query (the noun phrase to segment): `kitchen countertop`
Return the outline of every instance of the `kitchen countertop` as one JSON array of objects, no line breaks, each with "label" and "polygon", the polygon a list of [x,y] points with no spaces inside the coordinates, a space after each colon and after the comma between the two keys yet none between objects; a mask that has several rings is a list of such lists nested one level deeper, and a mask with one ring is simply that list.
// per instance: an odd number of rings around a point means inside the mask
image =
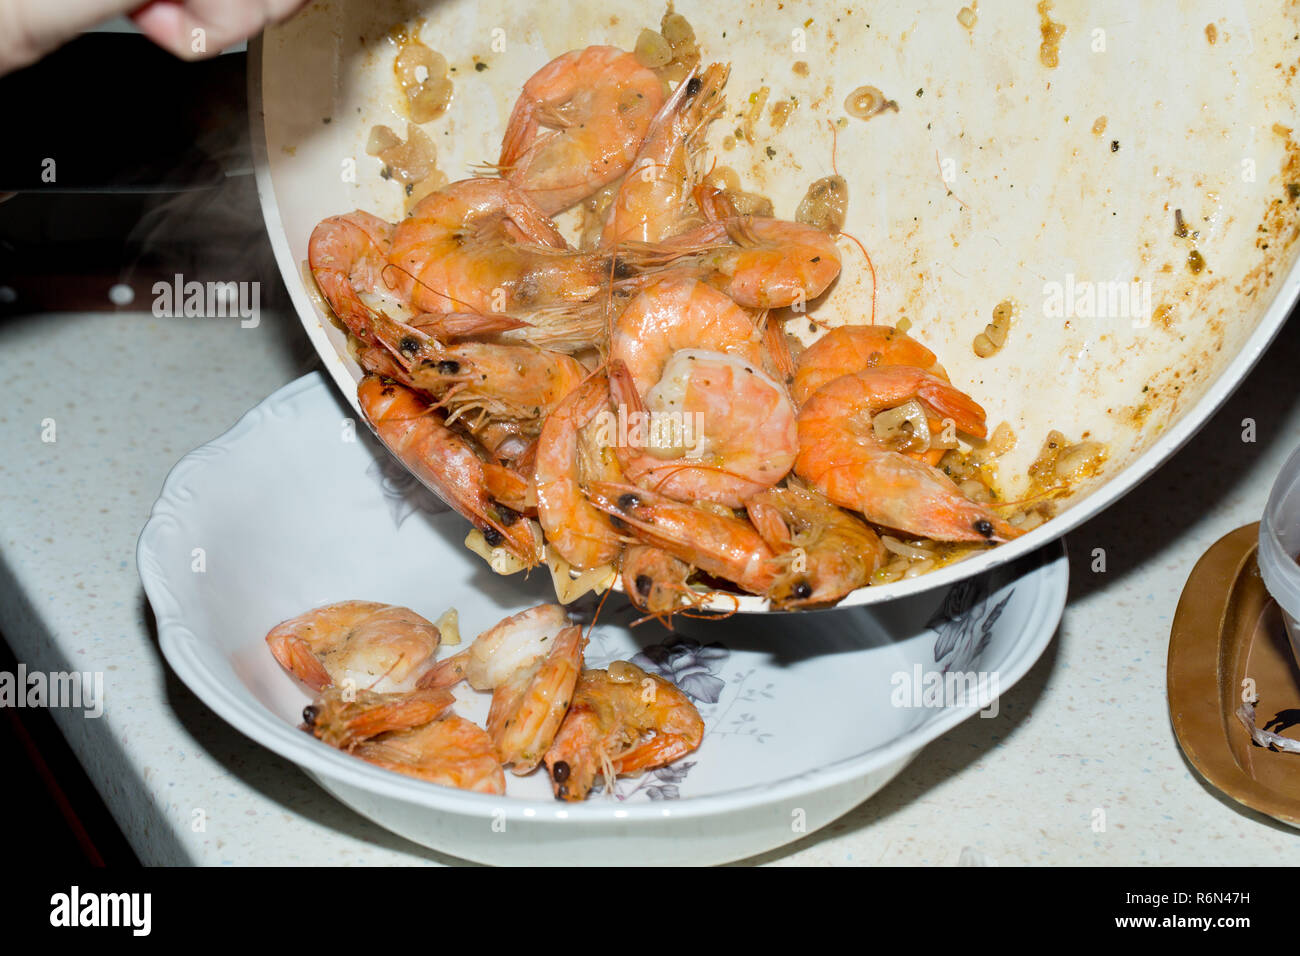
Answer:
[{"label": "kitchen countertop", "polygon": [[[0,371],[10,397],[0,414],[0,629],[29,670],[104,671],[107,704],[100,719],[57,708],[52,714],[141,860],[147,864],[407,864],[459,862],[396,837],[340,805],[290,763],[254,744],[212,714],[168,671],[134,565],[135,542],[168,470],[185,452],[224,431],[263,397],[314,366],[310,348],[292,315],[264,313],[257,328],[241,328],[238,318],[156,318],[148,312],[38,315],[0,322]],[[1197,437],[1145,484],[1067,537],[1071,560],[1070,600],[1057,637],[1027,676],[1003,696],[997,718],[969,720],[929,747],[885,789],[836,824],[748,862],[780,864],[955,864],[963,853],[996,864],[1237,864],[1251,859],[1300,864],[1300,843],[1291,830],[1236,805],[1206,786],[1185,761],[1170,728],[1165,695],[1165,661],[1169,630],[1179,593],[1196,559],[1220,536],[1259,517],[1275,472],[1300,438],[1300,402],[1294,371],[1300,364],[1300,323],[1290,323],[1246,382]],[[1242,441],[1244,419],[1254,420],[1256,441]],[[55,442],[41,441],[47,418],[54,420]],[[1104,549],[1106,571],[1093,572],[1097,548]]]}]

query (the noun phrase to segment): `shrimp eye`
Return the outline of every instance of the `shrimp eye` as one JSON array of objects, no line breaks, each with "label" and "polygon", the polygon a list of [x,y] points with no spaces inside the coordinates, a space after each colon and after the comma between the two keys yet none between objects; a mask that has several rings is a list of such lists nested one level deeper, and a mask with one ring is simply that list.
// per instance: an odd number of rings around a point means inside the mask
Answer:
[{"label": "shrimp eye", "polygon": [[304,708],[302,716],[304,722],[309,728],[314,726],[319,716],[319,708],[314,705],[309,705]]},{"label": "shrimp eye", "polygon": [[697,95],[702,87],[702,81],[700,77],[692,77],[687,84],[686,96],[693,97]]},{"label": "shrimp eye", "polygon": [[624,259],[614,258],[612,264],[612,278],[618,280],[631,277],[634,273],[633,269]]},{"label": "shrimp eye", "polygon": [[979,519],[974,524],[974,529],[981,535],[986,538],[992,538],[994,529],[990,521],[986,519]]},{"label": "shrimp eye", "polygon": [[449,375],[457,374],[460,370],[460,366],[458,362],[449,360],[445,360],[437,362],[437,369],[440,374]]},{"label": "shrimp eye", "polygon": [[419,341],[415,338],[411,336],[407,336],[402,338],[399,344],[399,350],[404,353],[414,354],[419,351],[420,345]]},{"label": "shrimp eye", "polygon": [[490,526],[482,531],[485,540],[489,546],[494,547],[498,546],[503,539],[502,533]]},{"label": "shrimp eye", "polygon": [[497,509],[500,522],[507,527],[511,526],[519,520],[519,513],[503,505],[498,504]]},{"label": "shrimp eye", "polygon": [[793,593],[796,598],[803,599],[811,597],[813,590],[807,581],[801,581],[793,587]]},{"label": "shrimp eye", "polygon": [[561,784],[567,781],[570,775],[571,769],[569,764],[565,761],[556,761],[552,768],[552,778],[556,783]]},{"label": "shrimp eye", "polygon": [[618,500],[618,505],[620,509],[627,511],[637,507],[640,503],[638,496],[629,492],[620,496]]},{"label": "shrimp eye", "polygon": [[643,597],[649,597],[653,583],[652,579],[648,575],[642,574],[636,577],[635,582],[635,586],[638,593]]}]

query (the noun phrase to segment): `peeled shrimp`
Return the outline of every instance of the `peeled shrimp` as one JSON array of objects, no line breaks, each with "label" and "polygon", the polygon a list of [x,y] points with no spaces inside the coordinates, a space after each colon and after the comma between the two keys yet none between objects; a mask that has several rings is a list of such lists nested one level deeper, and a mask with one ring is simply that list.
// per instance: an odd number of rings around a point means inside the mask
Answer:
[{"label": "peeled shrimp", "polygon": [[[533,477],[539,519],[550,546],[573,567],[584,570],[606,565],[616,559],[623,546],[621,537],[612,526],[607,516],[591,506],[581,492],[582,470],[581,464],[582,430],[593,423],[600,414],[609,410],[608,382],[604,376],[594,376],[573,391],[546,420],[541,431]],[[610,451],[606,448],[597,450],[597,454]]]},{"label": "peeled shrimp", "polygon": [[270,651],[284,668],[318,693],[331,685],[350,682],[353,688],[386,692],[409,691],[421,686],[432,671],[441,636],[436,626],[408,608],[363,601],[348,601],[324,606],[277,624],[265,637]]},{"label": "peeled shrimp", "polygon": [[517,671],[530,666],[545,656],[553,639],[570,624],[567,612],[559,605],[547,604],[531,608],[506,618],[477,637],[468,648],[438,663],[426,686],[447,687],[465,679],[475,690],[485,691],[492,690],[509,680]]},{"label": "peeled shrimp", "polygon": [[475,723],[455,715],[449,715],[416,728],[388,734],[359,743],[351,752],[377,766],[437,784],[489,794],[505,794],[505,778],[490,736]]},{"label": "peeled shrimp", "polygon": [[542,758],[563,718],[581,667],[584,641],[579,628],[569,624],[567,613],[559,605],[543,605],[512,615],[478,636],[468,649],[439,663],[429,678],[429,686],[448,687],[464,679],[476,690],[494,692],[488,720],[488,730],[502,764],[513,764],[513,772],[520,775],[531,771]]},{"label": "peeled shrimp", "polygon": [[617,518],[640,541],[662,549],[687,564],[715,577],[730,581],[752,593],[765,594],[772,585],[778,570],[772,551],[748,522],[710,508],[679,502],[660,494],[633,486],[594,482],[588,486],[588,496],[594,506]]},{"label": "peeled shrimp", "polygon": [[746,501],[747,511],[755,527],[777,554],[778,573],[766,596],[774,609],[789,609],[831,605],[855,589],[867,585],[872,574],[885,560],[887,552],[878,535],[862,521],[849,514],[816,491],[791,482],[787,487],[769,489]]},{"label": "peeled shrimp", "polygon": [[799,414],[798,428],[800,449],[795,472],[840,506],[862,513],[874,523],[938,541],[1004,541],[1021,533],[987,508],[967,498],[947,476],[934,467],[883,446],[873,431],[871,416],[915,398],[932,414],[951,419],[959,430],[978,437],[985,435],[984,412],[971,398],[938,377],[913,366],[884,366],[837,378],[813,394]]},{"label": "peeled shrimp", "polygon": [[369,374],[358,387],[358,400],[363,412],[379,437],[394,455],[425,484],[478,528],[491,547],[502,546],[530,568],[540,562],[542,545],[531,524],[516,512],[493,501],[487,490],[482,461],[472,446],[440,421],[435,411],[411,390]]},{"label": "peeled shrimp", "polygon": [[681,230],[699,176],[698,155],[703,135],[709,124],[726,105],[722,94],[730,69],[722,64],[713,64],[700,75],[693,71],[678,87],[655,119],[635,160],[612,202],[600,243],[602,247],[611,247],[626,241],[657,242]]},{"label": "peeled shrimp", "polygon": [[494,690],[487,722],[487,730],[493,741],[502,764],[511,766],[513,774],[522,775],[529,773],[540,763],[560,727],[568,708],[577,679],[582,669],[584,641],[580,626],[565,627],[555,638],[545,658],[519,671]]},{"label": "peeled shrimp", "polygon": [[624,174],[633,162],[655,115],[664,101],[660,77],[639,63],[633,54],[608,46],[593,46],[563,54],[546,65],[526,82],[509,120],[498,165],[505,178],[529,195],[546,214],[553,215],[585,199]]},{"label": "peeled shrimp", "polygon": [[623,661],[607,670],[584,670],[574,691],[573,700],[558,734],[544,758],[557,799],[580,802],[589,794],[598,772],[604,774],[606,787],[612,787],[614,777],[663,766],[695,750],[703,739],[704,723],[693,702],[673,684]]}]

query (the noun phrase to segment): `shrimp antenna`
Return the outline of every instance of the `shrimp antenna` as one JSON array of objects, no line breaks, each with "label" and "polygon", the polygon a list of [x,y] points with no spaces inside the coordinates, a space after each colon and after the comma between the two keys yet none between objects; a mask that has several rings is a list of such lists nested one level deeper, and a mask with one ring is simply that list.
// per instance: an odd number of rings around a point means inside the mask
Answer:
[{"label": "shrimp antenna", "polygon": [[387,670],[377,676],[372,683],[364,689],[368,691],[373,691],[374,687],[381,681],[387,677],[401,664],[405,657],[404,652],[393,663]]},{"label": "shrimp antenna", "polygon": [[614,591],[612,586],[605,591],[600,600],[589,624],[586,635],[584,637],[584,642],[589,640],[606,602],[609,596]]},{"label": "shrimp antenna", "polygon": [[878,288],[877,275],[871,258],[864,244],[856,236],[844,230],[839,233],[855,243],[862,253],[868,265],[872,278],[872,314],[871,325],[876,325],[877,303],[877,292]]},{"label": "shrimp antenna", "polygon": [[832,132],[832,169],[835,175],[840,175],[837,166],[837,154],[838,128],[833,120],[827,119],[826,121]]},{"label": "shrimp antenna", "polygon": [[667,474],[662,478],[649,490],[662,495],[662,486],[683,471],[700,470],[711,472],[740,480],[749,480],[744,476],[715,465],[697,464],[679,464],[667,469]]}]

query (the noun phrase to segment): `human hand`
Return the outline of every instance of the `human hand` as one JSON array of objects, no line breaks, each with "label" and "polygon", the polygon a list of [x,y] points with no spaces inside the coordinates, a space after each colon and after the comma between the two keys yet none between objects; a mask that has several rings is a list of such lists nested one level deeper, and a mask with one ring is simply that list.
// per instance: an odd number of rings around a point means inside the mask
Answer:
[{"label": "human hand", "polygon": [[198,59],[215,54],[226,47],[250,37],[296,12],[307,0],[151,0],[143,4],[138,0],[0,0],[0,75],[34,62],[76,35],[117,15],[129,15],[141,32],[163,48],[184,59]]}]

